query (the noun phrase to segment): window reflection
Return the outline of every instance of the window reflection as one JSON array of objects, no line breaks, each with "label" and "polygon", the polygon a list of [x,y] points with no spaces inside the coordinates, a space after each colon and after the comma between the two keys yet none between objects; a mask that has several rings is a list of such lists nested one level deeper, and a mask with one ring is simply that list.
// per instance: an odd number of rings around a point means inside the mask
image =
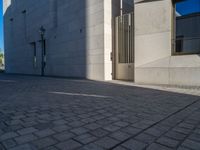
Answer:
[{"label": "window reflection", "polygon": [[176,14],[176,35],[175,44],[176,42],[175,54],[191,54],[200,53],[200,0],[179,0],[175,5],[176,11],[175,16]]}]

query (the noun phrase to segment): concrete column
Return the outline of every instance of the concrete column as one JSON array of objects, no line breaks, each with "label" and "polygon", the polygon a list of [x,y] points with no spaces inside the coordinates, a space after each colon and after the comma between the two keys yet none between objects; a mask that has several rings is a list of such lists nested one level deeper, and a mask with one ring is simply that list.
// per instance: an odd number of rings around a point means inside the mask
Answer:
[{"label": "concrete column", "polygon": [[[169,75],[168,70],[169,62],[166,58],[171,56],[172,44],[171,39],[172,41],[172,9],[173,9],[171,0],[157,0],[149,1],[145,0],[141,1],[137,0],[139,1],[135,1],[135,68],[135,81],[141,83],[150,83],[169,84]],[[155,61],[160,61],[159,63],[155,65]]]}]

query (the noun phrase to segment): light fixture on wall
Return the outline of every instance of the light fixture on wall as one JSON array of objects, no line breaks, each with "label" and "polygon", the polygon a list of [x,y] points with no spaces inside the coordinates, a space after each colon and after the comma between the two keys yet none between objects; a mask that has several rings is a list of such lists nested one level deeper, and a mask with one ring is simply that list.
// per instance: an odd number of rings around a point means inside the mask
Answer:
[{"label": "light fixture on wall", "polygon": [[45,31],[46,31],[44,27],[42,26],[41,26],[39,31],[42,39],[43,38],[44,38]]}]

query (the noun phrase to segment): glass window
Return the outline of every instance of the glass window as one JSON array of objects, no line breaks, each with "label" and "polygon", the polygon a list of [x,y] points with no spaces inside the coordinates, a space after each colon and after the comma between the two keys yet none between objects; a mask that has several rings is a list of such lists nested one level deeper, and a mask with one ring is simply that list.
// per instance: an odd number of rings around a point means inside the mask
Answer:
[{"label": "glass window", "polygon": [[195,54],[200,53],[200,0],[177,0],[177,1],[175,4],[175,19],[176,23],[175,28],[175,45],[176,43],[174,54]]}]

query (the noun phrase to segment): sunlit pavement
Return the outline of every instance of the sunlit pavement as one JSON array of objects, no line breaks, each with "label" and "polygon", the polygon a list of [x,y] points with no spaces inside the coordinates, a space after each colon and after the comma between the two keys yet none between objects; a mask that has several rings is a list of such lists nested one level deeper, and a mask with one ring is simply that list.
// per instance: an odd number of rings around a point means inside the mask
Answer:
[{"label": "sunlit pavement", "polygon": [[171,150],[175,149],[182,150],[200,150],[200,97],[189,95],[144,88],[140,87],[101,82],[82,80],[26,76],[8,75],[0,74],[0,150],[8,149],[15,150],[36,150],[40,149],[51,150],[110,150]]}]

